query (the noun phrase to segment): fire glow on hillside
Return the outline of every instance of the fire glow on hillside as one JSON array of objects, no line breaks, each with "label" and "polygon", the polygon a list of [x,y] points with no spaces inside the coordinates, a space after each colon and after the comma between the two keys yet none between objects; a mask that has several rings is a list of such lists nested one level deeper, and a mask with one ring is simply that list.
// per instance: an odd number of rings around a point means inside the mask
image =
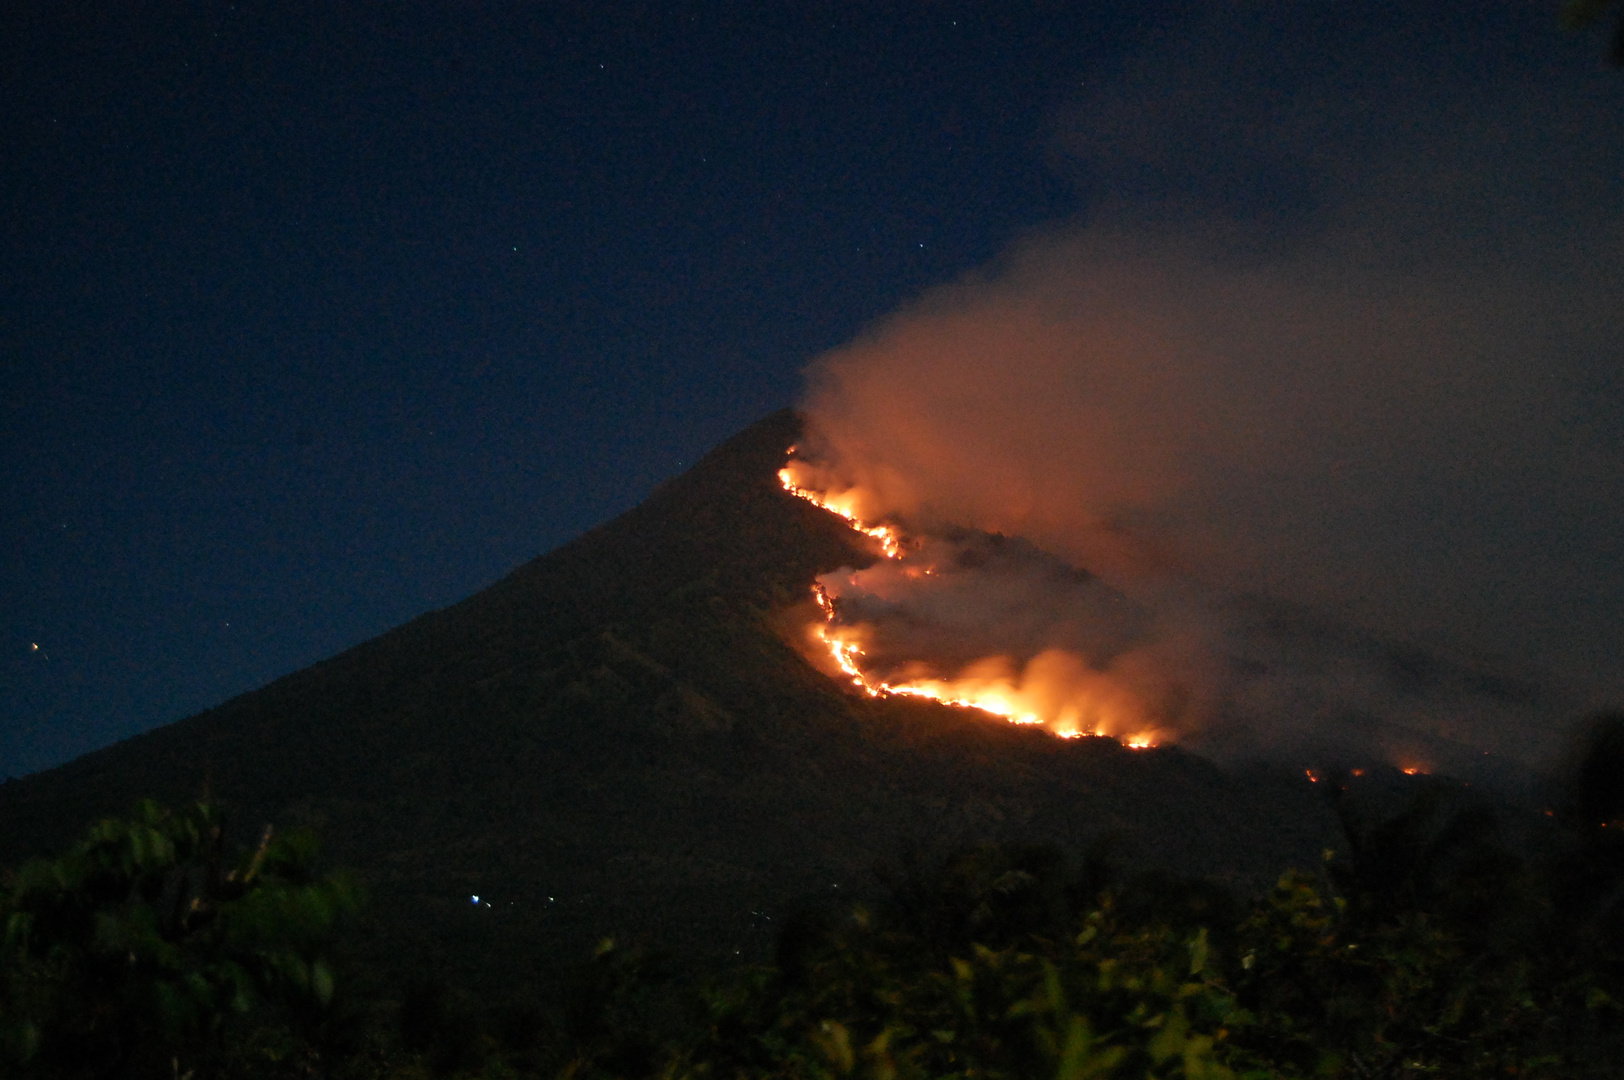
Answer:
[{"label": "fire glow on hillside", "polygon": [[[1063,739],[1089,735],[1114,737],[1130,748],[1152,748],[1164,734],[1145,725],[1141,708],[1129,693],[1070,651],[1048,648],[1019,666],[1004,655],[980,657],[943,676],[925,659],[912,657],[899,674],[883,676],[865,667],[866,644],[874,629],[859,619],[843,619],[837,609],[837,598],[823,580],[812,587],[822,619],[811,628],[813,638],[856,689],[870,697],[902,696],[923,698],[949,705],[977,709],[1015,724],[1040,725]],[[885,560],[899,569],[902,579],[916,582],[936,575],[939,569],[917,543],[910,543],[895,526],[866,522],[857,514],[858,492],[832,493],[803,486],[793,460],[777,474],[785,491],[841,517],[855,530],[877,542]]]}]

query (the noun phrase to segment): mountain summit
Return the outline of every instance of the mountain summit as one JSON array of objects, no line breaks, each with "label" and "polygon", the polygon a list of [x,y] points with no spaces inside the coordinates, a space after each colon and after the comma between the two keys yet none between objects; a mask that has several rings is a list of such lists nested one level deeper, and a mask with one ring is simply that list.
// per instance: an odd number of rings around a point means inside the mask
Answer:
[{"label": "mountain summit", "polygon": [[96,816],[123,812],[140,796],[178,803],[208,792],[246,842],[267,822],[318,829],[331,860],[356,869],[372,897],[370,948],[418,971],[426,965],[488,979],[555,967],[607,932],[642,934],[715,961],[756,951],[794,905],[862,890],[875,862],[982,840],[1042,841],[1079,853],[1107,834],[1128,863],[1256,886],[1289,864],[1312,863],[1334,827],[1303,778],[1231,775],[1176,747],[1133,752],[1106,738],[1064,740],[928,701],[864,698],[814,668],[782,636],[783,612],[805,601],[818,574],[875,558],[843,520],[783,491],[775,476],[800,433],[799,416],[782,410],[733,437],[629,512],[522,567],[478,594],[213,709],[0,788],[0,864],[62,846]]}]

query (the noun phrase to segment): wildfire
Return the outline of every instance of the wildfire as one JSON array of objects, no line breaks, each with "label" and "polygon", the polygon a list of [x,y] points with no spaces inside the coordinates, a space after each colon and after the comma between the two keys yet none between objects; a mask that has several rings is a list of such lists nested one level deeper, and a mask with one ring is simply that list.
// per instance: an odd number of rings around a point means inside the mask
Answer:
[{"label": "wildfire", "polygon": [[[813,594],[824,620],[812,632],[854,687],[869,697],[905,696],[923,698],[949,705],[977,709],[1016,724],[1043,725],[1045,720],[1033,703],[1041,695],[1019,684],[1001,666],[1001,657],[976,665],[955,679],[919,678],[892,683],[869,675],[860,663],[864,653],[859,634],[836,627],[835,603],[823,585],[814,583]],[[856,491],[833,495],[799,486],[792,467],[785,467],[777,473],[785,491],[841,517],[855,530],[879,542],[886,559],[902,559],[905,540],[895,527],[865,523],[854,510]],[[1085,732],[1080,710],[1074,705],[1050,711],[1053,721],[1049,729],[1061,738],[1075,738],[1087,734],[1104,736],[1112,734],[1096,722]],[[1151,730],[1116,736],[1122,744],[1138,750],[1157,746],[1157,733]],[[933,574],[933,567],[906,569],[910,577]],[[1044,657],[1037,658],[1029,671],[1037,668]]]},{"label": "wildfire", "polygon": [[786,466],[778,474],[781,484],[787,492],[845,519],[853,529],[878,541],[887,558],[899,558],[901,554],[901,539],[895,529],[884,525],[868,525],[861,521],[851,507],[850,500],[851,493],[847,492],[847,499],[831,498],[819,493],[800,487],[796,482],[791,468]]}]

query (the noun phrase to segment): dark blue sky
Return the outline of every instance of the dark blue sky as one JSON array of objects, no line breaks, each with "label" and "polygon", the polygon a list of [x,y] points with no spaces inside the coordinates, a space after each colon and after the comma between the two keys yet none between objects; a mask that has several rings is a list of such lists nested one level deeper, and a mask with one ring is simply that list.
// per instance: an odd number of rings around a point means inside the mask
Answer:
[{"label": "dark blue sky", "polygon": [[[797,397],[803,364],[925,288],[984,264],[1025,229],[1127,203],[1211,207],[1277,228],[1312,210],[1336,175],[1321,153],[1344,129],[1276,143],[1258,104],[1308,78],[1392,96],[1364,67],[1525,79],[1553,100],[1600,68],[1600,42],[1559,34],[1554,5],[1488,5],[1391,24],[1381,5],[1302,15],[1302,5],[1238,6],[1235,27],[1184,4],[292,4],[10,5],[0,22],[0,772],[17,776],[207,707],[452,601],[629,506],[728,434]],[[1135,57],[1199,34],[1203,56],[1225,51],[1229,33],[1282,59],[1251,68],[1224,122],[1147,155],[1136,132],[1121,132],[1120,151],[1078,150],[1078,117],[1103,86],[1136,85]]]}]

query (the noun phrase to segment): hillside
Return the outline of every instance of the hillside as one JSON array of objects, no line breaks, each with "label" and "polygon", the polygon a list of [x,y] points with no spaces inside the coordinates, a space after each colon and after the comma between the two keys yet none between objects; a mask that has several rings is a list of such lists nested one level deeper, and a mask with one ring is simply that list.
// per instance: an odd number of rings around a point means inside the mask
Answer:
[{"label": "hillside", "polygon": [[738,434],[630,512],[529,563],[477,595],[216,708],[0,788],[0,864],[59,847],[95,816],[121,811],[142,795],[177,803],[209,790],[247,841],[265,821],[317,828],[332,862],[356,868],[372,897],[368,950],[407,966],[505,982],[556,967],[608,931],[648,936],[718,961],[764,947],[776,919],[798,902],[865,889],[872,865],[914,847],[928,854],[980,838],[1055,842],[1075,854],[1109,833],[1125,860],[1254,887],[1290,863],[1311,863],[1334,832],[1329,816],[1301,776],[1233,776],[1176,747],[1136,753],[1105,739],[1062,740],[930,703],[860,699],[812,668],[774,632],[774,614],[803,599],[817,573],[870,558],[839,519],[781,491],[774,475],[799,432],[799,418],[785,410]]}]

